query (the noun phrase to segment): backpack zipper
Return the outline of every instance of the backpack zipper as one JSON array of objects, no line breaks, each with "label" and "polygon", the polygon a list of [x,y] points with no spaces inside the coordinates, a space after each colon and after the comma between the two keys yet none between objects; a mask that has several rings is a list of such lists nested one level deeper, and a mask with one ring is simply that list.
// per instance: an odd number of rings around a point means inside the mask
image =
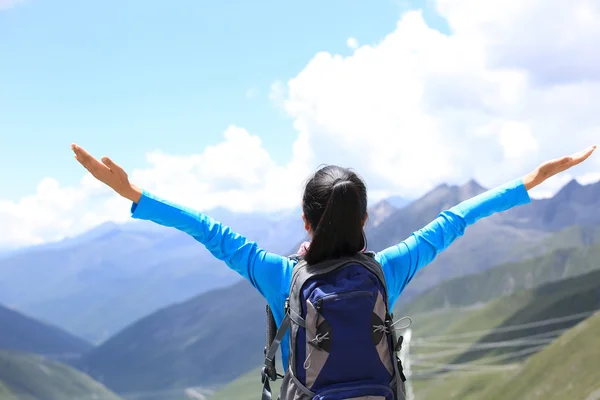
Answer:
[{"label": "backpack zipper", "polygon": [[379,389],[384,391],[388,394],[393,394],[393,391],[391,387],[386,385],[372,384],[364,384],[366,385],[347,386],[349,387],[329,389],[319,393],[314,397],[320,398],[321,396],[338,393],[342,393],[350,390],[361,389]]},{"label": "backpack zipper", "polygon": [[313,301],[313,305],[319,314],[322,308],[324,302],[329,302],[336,301],[344,299],[359,297],[372,297],[373,293],[369,291],[350,291],[342,293],[325,295],[314,302]]},{"label": "backpack zipper", "polygon": [[322,297],[316,302],[321,303],[331,301],[335,301],[343,299],[358,297],[372,297],[373,293],[370,291],[350,291],[346,292],[333,294],[329,294]]}]

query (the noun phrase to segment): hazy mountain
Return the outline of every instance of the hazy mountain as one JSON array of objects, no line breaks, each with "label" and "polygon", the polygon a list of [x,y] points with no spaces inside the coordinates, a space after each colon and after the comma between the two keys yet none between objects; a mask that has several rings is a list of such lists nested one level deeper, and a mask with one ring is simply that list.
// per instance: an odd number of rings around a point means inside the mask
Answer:
[{"label": "hazy mountain", "polygon": [[386,201],[395,208],[399,209],[408,206],[413,200],[404,197],[398,196],[392,196],[385,200]]},{"label": "hazy mountain", "polygon": [[[55,324],[91,341],[101,341],[136,320],[160,308],[214,288],[227,286],[240,279],[239,275],[214,258],[205,248],[187,234],[146,221],[135,221],[127,224],[104,224],[80,236],[53,243],[22,250],[0,260],[0,301],[35,317]],[[298,213],[288,213],[275,217],[258,214],[234,214],[215,209],[216,218],[270,251],[284,254],[305,235]]]},{"label": "hazy mountain", "polygon": [[506,264],[491,268],[483,272],[452,279],[441,283],[416,297],[407,305],[398,310],[398,315],[411,315],[448,307],[463,307],[485,302],[507,295],[519,290],[536,287],[548,283],[600,269],[600,244],[589,246],[590,243],[600,243],[600,227],[571,227],[555,235],[536,248],[531,250],[531,254],[537,254],[542,249],[550,251],[543,255],[525,260]]},{"label": "hazy mountain", "polygon": [[206,384],[225,383],[237,377],[241,373],[257,365],[261,358],[265,339],[265,303],[255,289],[245,280],[230,287],[207,292],[185,302],[162,309],[138,321],[87,354],[81,361],[79,366],[93,377],[101,378],[108,387],[119,392],[143,391]]},{"label": "hazy mountain", "polygon": [[537,200],[526,206],[513,209],[506,213],[503,222],[519,228],[537,229],[547,231],[558,231],[570,225],[595,226],[600,225],[600,181],[594,184],[582,185],[575,180],[571,181],[558,191],[554,197],[547,199]]},{"label": "hazy mountain", "polygon": [[[573,181],[560,190],[552,199],[534,200],[529,204],[517,207],[481,220],[472,226],[468,227],[463,237],[457,239],[454,244],[441,254],[429,265],[418,273],[403,294],[400,301],[405,303],[420,293],[444,280],[482,271],[496,265],[511,261],[518,261],[528,256],[526,249],[530,249],[553,233],[573,225],[590,226],[600,226],[600,183],[584,186]],[[437,217],[440,212],[487,190],[473,180],[461,186],[441,185],[406,207],[396,211],[369,233],[369,244],[372,249],[379,250],[404,240],[413,232],[424,226]]]},{"label": "hazy mountain", "polygon": [[92,346],[83,340],[72,335],[56,327],[41,322],[10,309],[0,306],[0,349],[4,349],[43,354],[50,356],[58,356],[66,354],[78,354],[90,350]]},{"label": "hazy mountain", "polygon": [[382,200],[369,208],[368,214],[368,218],[367,223],[365,227],[366,232],[370,232],[377,227],[393,214],[398,209],[387,200]]}]

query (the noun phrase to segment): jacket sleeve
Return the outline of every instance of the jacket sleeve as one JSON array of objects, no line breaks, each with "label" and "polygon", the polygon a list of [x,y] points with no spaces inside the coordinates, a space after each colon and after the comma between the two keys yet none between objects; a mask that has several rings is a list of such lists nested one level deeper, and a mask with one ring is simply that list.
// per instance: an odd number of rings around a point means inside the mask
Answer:
[{"label": "jacket sleeve", "polygon": [[504,211],[516,206],[529,203],[531,201],[528,193],[520,178],[462,202],[454,207],[439,214],[437,218],[405,240],[380,252],[375,256],[383,268],[388,288],[390,299],[396,299],[408,283],[420,269],[431,262],[441,252],[447,248],[459,237],[463,235],[466,227],[473,224],[482,218]]},{"label": "jacket sleeve", "polygon": [[266,251],[257,246],[255,242],[249,241],[243,236],[234,232],[228,227],[202,213],[167,201],[144,191],[139,202],[133,204],[131,210],[133,218],[152,221],[163,226],[175,228],[190,235],[196,240],[204,245],[211,254],[244,277],[269,301],[279,299],[283,289],[286,276],[290,274],[293,267],[289,259]]}]

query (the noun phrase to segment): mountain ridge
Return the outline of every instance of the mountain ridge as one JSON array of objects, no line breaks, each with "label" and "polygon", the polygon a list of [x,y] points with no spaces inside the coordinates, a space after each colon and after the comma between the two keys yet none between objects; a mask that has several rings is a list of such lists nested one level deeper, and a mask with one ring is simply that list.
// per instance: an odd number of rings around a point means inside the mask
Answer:
[{"label": "mountain ridge", "polygon": [[9,308],[0,305],[0,348],[32,353],[45,354],[51,356],[56,356],[64,354],[80,354],[90,350],[93,346],[89,343],[59,328],[34,319]]}]

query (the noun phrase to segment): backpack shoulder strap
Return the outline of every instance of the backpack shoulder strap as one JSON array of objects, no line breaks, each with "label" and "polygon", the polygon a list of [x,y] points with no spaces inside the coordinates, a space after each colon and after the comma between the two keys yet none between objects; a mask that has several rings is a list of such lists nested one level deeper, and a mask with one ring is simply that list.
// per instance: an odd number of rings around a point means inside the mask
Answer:
[{"label": "backpack shoulder strap", "polygon": [[[265,349],[264,347],[265,362],[261,372],[263,387],[263,400],[271,400],[271,391],[269,381],[275,381],[279,378],[283,378],[283,376],[277,373],[275,359],[276,353],[285,334],[289,328],[291,322],[287,310],[287,302],[286,305],[286,312],[281,325],[278,329],[270,306],[267,303],[266,307],[267,339]],[[302,260],[302,256],[296,253],[286,257],[292,260],[298,261]]]}]

